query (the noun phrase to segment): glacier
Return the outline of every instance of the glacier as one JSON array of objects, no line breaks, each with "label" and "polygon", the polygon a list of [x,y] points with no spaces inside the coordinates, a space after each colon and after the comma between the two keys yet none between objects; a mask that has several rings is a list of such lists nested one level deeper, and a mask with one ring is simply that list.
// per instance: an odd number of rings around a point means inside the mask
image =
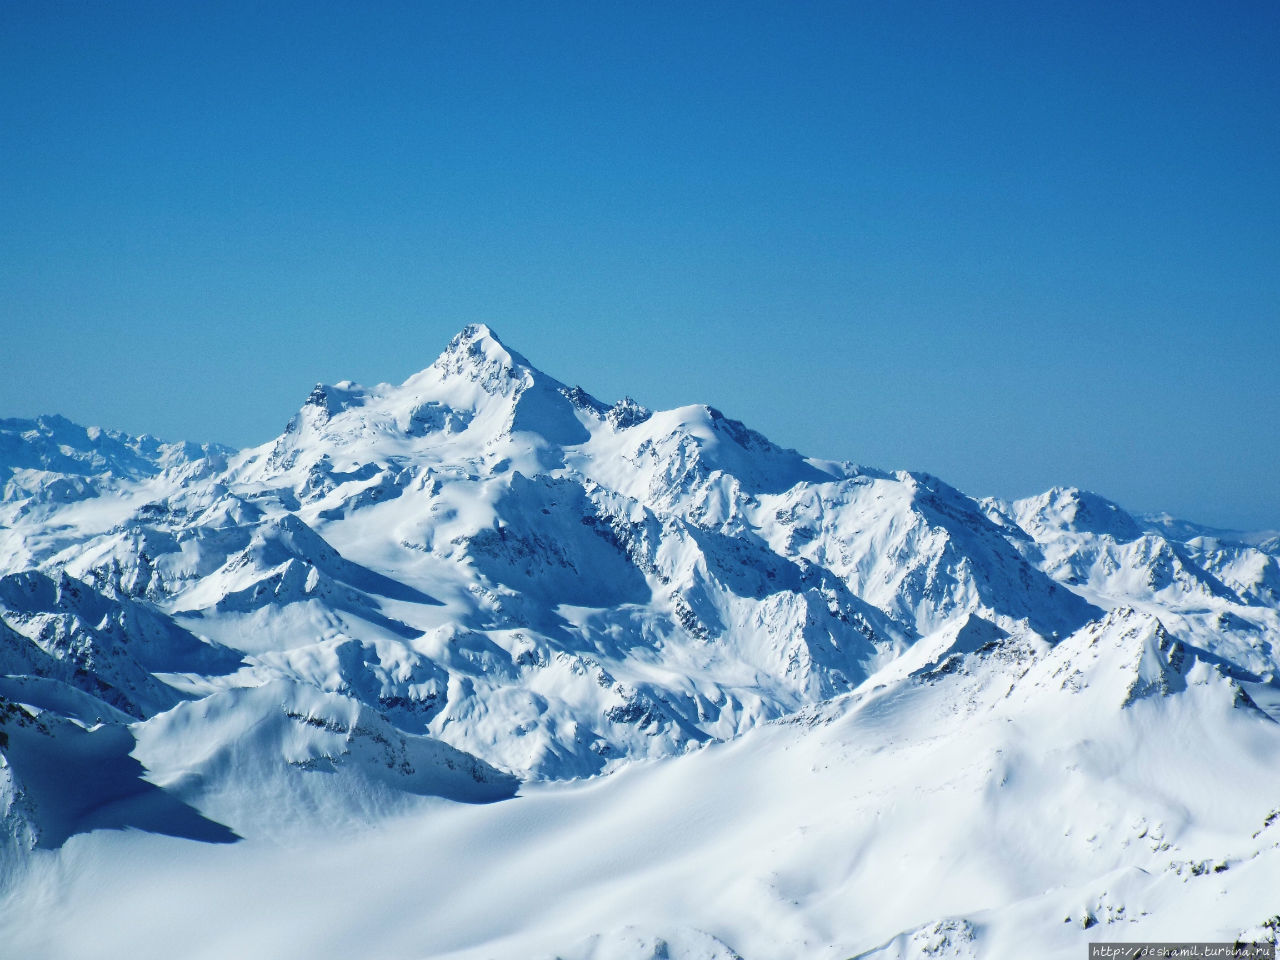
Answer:
[{"label": "glacier", "polygon": [[461,330],[435,362],[400,385],[318,384],[276,440],[244,451],[87,429],[55,416],[0,422],[0,940],[23,956],[684,958],[988,956],[1031,944],[1053,956],[1078,956],[1090,940],[1275,939],[1280,917],[1280,539],[1132,513],[1091,492],[1061,487],[1024,500],[972,499],[934,476],[803,457],[705,405],[653,412],[629,397],[610,405],[544,374],[482,324]]}]

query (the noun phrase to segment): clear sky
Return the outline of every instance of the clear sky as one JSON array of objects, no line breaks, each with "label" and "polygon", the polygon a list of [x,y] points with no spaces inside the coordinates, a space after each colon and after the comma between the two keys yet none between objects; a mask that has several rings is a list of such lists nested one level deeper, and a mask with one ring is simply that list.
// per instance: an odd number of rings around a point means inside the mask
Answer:
[{"label": "clear sky", "polygon": [[626,393],[655,408],[703,401],[810,455],[933,472],[972,494],[1026,495],[1056,484],[1086,486],[1137,510],[1165,509],[1203,523],[1280,528],[1280,6],[1273,2],[569,3],[0,2],[0,417],[50,412],[131,432],[250,445],[277,435],[316,380],[398,381],[431,362],[457,328],[481,320],[546,371],[611,401]]}]

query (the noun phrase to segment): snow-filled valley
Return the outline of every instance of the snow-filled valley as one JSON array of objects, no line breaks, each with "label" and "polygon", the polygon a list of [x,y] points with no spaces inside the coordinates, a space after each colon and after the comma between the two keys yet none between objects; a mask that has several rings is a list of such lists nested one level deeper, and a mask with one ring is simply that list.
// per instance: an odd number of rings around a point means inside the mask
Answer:
[{"label": "snow-filled valley", "polygon": [[1023,500],[972,499],[935,477],[804,458],[704,405],[652,412],[629,398],[609,405],[543,374],[481,325],[465,328],[434,363],[399,386],[318,385],[276,441],[245,451],[124,436],[52,417],[0,423],[0,954],[36,958],[564,958],[570,960],[983,957],[1029,948],[1048,957],[1081,957],[1091,941],[1276,939],[1280,915],[1280,536],[1206,529],[1168,516],[1134,516],[1094,493],[1060,488]]}]

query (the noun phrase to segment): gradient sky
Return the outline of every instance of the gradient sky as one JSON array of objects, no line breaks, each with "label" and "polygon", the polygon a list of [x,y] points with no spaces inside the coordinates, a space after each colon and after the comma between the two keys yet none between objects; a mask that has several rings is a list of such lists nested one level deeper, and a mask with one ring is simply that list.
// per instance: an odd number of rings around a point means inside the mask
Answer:
[{"label": "gradient sky", "polygon": [[1280,5],[1267,3],[378,3],[4,2],[0,23],[0,417],[52,413],[131,432],[250,445],[277,435],[316,380],[398,381],[431,362],[461,325],[481,320],[546,371],[611,401],[626,393],[655,408],[704,401],[806,454],[933,472],[973,495],[1023,496],[1057,484],[1089,487],[1126,505],[1231,527],[1280,527]]}]

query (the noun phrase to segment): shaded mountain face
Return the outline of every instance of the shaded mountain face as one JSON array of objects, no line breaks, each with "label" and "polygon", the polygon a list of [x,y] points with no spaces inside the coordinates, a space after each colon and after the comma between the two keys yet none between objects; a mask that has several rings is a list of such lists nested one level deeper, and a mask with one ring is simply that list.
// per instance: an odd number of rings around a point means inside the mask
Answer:
[{"label": "shaded mountain face", "polygon": [[[890,677],[911,678],[994,644],[1054,657],[1082,645],[1119,608],[1154,621],[1138,669],[1175,642],[1234,683],[1269,685],[1280,658],[1280,567],[1265,546],[1137,519],[1097,495],[1065,488],[1017,502],[975,501],[934,477],[807,459],[704,405],[654,412],[628,398],[611,405],[547,376],[481,325],[464,329],[433,364],[399,385],[318,384],[275,441],[239,453],[82,428],[56,417],[0,423],[0,697],[80,725],[129,723],[142,752],[162,757],[174,801],[216,811],[239,767],[228,761],[240,710],[272,733],[253,762],[308,796],[317,769],[338,770],[376,795],[423,794],[421,764],[465,766],[489,799],[515,780],[590,777],[631,759],[676,755]],[[22,770],[9,767],[10,817],[21,817]],[[368,743],[402,744],[374,764]]]}]

